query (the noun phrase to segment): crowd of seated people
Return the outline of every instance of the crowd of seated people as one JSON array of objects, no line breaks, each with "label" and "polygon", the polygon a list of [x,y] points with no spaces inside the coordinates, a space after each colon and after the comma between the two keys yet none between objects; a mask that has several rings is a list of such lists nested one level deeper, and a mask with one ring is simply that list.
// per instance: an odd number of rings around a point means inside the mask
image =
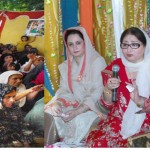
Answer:
[{"label": "crowd of seated people", "polygon": [[[33,47],[32,46],[28,44],[24,46],[24,50],[22,51],[17,51],[17,47],[15,45],[11,44],[6,44],[0,43],[0,83],[15,87],[17,92],[16,96],[18,101],[14,102],[19,106],[22,113],[23,120],[30,125],[30,129],[33,129],[33,142],[35,142],[34,138],[39,137],[43,137],[44,139],[44,114],[42,110],[44,109],[44,104],[43,100],[44,96],[44,56],[38,54],[38,49]],[[0,141],[0,148],[2,143]],[[37,124],[37,119],[35,118],[38,118],[38,122]],[[34,143],[31,143],[31,147],[32,145]],[[36,144],[33,145],[36,147]]]}]

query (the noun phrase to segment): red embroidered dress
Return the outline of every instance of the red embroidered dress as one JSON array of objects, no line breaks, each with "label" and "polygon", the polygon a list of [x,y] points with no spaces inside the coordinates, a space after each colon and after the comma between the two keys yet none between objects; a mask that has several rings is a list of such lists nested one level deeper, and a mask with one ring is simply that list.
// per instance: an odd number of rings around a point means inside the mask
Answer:
[{"label": "red embroidered dress", "polygon": [[[120,87],[118,88],[118,92],[117,96],[118,100],[117,103],[114,103],[112,109],[110,106],[110,111],[106,120],[100,122],[97,129],[93,131],[89,134],[87,139],[86,141],[88,146],[91,147],[127,147],[127,139],[123,139],[121,133],[120,135],[122,121],[123,115],[126,110],[130,100],[130,96],[129,92],[126,87],[126,82],[131,83],[131,80],[128,79],[125,69],[125,67],[122,62],[120,58],[116,60],[105,69],[111,71],[114,64],[118,64],[120,68],[119,73],[119,77],[121,81]],[[140,131],[138,134],[142,134],[141,133],[150,131],[150,114],[146,114],[146,116]],[[103,78],[103,80],[104,86],[107,82],[107,80],[110,76],[110,75],[103,72],[102,74]]]}]

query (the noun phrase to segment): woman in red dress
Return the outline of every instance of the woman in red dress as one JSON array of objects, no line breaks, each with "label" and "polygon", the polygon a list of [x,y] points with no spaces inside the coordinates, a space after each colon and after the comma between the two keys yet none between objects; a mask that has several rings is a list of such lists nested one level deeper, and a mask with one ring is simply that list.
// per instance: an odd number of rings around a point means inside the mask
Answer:
[{"label": "woman in red dress", "polygon": [[[88,147],[127,147],[127,140],[129,137],[144,133],[150,131],[150,114],[146,113],[135,113],[142,109],[148,100],[150,96],[150,80],[149,76],[150,68],[150,40],[146,33],[138,28],[132,27],[123,32],[121,36],[120,42],[121,52],[121,58],[114,61],[102,72],[104,88],[103,96],[101,98],[99,102],[100,105],[110,110],[109,114],[107,119],[99,123],[97,130],[90,132],[86,141]],[[112,78],[112,68],[114,64],[118,65],[120,69],[118,74],[118,78]],[[112,89],[114,89],[117,88],[117,101],[112,103]]]}]

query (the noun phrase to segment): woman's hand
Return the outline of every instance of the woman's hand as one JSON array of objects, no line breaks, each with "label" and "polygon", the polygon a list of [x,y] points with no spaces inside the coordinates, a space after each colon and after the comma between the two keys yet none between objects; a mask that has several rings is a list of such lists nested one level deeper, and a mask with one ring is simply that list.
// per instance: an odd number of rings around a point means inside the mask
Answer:
[{"label": "woman's hand", "polygon": [[53,103],[47,106],[45,106],[44,110],[49,109],[51,110],[51,115],[56,116],[56,117],[61,116],[62,112],[62,107],[60,102],[53,102]]},{"label": "woman's hand", "polygon": [[77,116],[89,110],[90,110],[88,106],[84,104],[81,104],[77,109],[68,111],[66,112],[64,118],[62,115],[62,119],[66,122],[70,121]]},{"label": "woman's hand", "polygon": [[40,91],[44,89],[44,88],[43,84],[39,84],[41,85],[37,85],[35,86],[30,88],[31,91],[29,92]]},{"label": "woman's hand", "polygon": [[107,86],[108,90],[111,90],[119,87],[120,85],[120,81],[121,83],[120,79],[116,78],[109,78],[107,82]]},{"label": "woman's hand", "polygon": [[66,111],[65,116],[61,116],[62,120],[65,122],[69,122],[70,121],[77,116],[76,110],[71,110],[67,112]]},{"label": "woman's hand", "polygon": [[[135,81],[133,81],[131,86],[133,86],[134,90],[130,93],[130,97],[135,103],[138,107],[142,107],[143,104],[144,106],[144,99],[146,98],[139,96],[139,93],[138,88]],[[127,85],[129,84],[128,82]]]},{"label": "woman's hand", "polygon": [[120,79],[116,78],[109,78],[107,81],[107,83],[104,88],[103,94],[103,98],[104,100],[108,105],[113,104],[112,99],[112,89],[118,88],[120,85],[120,81],[121,83]]}]

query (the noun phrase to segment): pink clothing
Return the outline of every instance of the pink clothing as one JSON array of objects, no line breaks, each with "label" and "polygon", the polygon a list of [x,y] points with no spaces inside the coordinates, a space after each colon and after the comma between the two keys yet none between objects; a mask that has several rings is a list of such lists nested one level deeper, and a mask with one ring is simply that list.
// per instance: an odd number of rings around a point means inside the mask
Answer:
[{"label": "pink clothing", "polygon": [[35,79],[36,80],[30,81],[32,82],[36,84],[36,85],[43,84],[44,84],[44,70],[42,70],[37,76]]}]

